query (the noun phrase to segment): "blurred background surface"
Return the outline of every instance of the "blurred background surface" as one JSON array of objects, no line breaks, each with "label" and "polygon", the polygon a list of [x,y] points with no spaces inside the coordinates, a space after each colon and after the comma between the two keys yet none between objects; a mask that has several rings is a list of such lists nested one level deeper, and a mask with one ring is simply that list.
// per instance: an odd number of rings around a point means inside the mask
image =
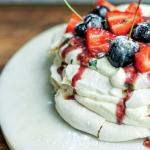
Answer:
[{"label": "blurred background surface", "polygon": [[[0,4],[63,4],[63,0],[0,0]],[[71,4],[91,4],[91,0],[69,0],[67,1]],[[114,4],[118,4],[127,3],[131,2],[131,0],[124,0],[126,1],[120,0],[107,0],[110,2]],[[146,3],[150,3],[150,0],[144,0],[141,2]],[[138,2],[138,0],[133,0],[136,2]]]}]

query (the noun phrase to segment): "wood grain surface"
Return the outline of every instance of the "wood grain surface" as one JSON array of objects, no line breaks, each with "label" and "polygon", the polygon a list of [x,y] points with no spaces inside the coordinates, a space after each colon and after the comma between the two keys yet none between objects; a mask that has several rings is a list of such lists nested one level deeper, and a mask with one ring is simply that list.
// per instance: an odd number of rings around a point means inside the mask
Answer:
[{"label": "wood grain surface", "polygon": [[[57,6],[53,5],[53,6],[48,5],[42,6],[37,6],[31,5],[33,6],[0,6],[0,73],[6,64],[15,52],[27,42],[34,37],[43,31],[52,27],[58,24],[65,23],[63,22],[68,22],[69,18],[70,18],[71,12],[66,6]],[[92,10],[92,6],[72,6],[82,15],[84,15]],[[9,150],[9,149],[5,141],[1,132],[0,130],[0,150]]]}]

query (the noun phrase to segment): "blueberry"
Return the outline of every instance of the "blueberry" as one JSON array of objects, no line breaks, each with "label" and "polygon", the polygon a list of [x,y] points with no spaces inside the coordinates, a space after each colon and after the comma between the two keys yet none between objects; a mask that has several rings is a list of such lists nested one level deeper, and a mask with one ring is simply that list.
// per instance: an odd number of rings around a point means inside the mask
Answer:
[{"label": "blueberry", "polygon": [[145,23],[140,23],[135,26],[132,33],[132,38],[136,40],[141,42],[148,43],[150,42],[150,22],[143,22]]},{"label": "blueberry", "polygon": [[117,36],[111,43],[110,50],[109,48],[108,55],[108,59],[109,61],[112,65],[113,66],[117,68],[122,67],[128,66],[129,65],[134,61],[135,55],[139,50],[139,45],[134,40],[130,39],[128,41],[128,37],[124,36]]},{"label": "blueberry", "polygon": [[87,28],[85,24],[82,23],[84,22],[82,22],[78,23],[75,27],[75,35],[82,36],[80,37],[85,37],[86,36]]},{"label": "blueberry", "polygon": [[96,14],[101,17],[103,18],[101,19],[105,19],[106,15],[106,13],[110,11],[107,7],[100,5],[98,6],[96,6],[98,7],[89,14]]},{"label": "blueberry", "polygon": [[102,28],[103,30],[104,27],[102,22],[103,22],[102,18],[95,14],[88,14],[85,18],[84,20],[87,27],[88,27]]},{"label": "blueberry", "polygon": [[91,27],[100,28],[104,29],[104,24],[103,26],[102,18],[95,14],[88,14],[84,19],[84,23],[83,21],[79,23],[75,26],[75,35],[76,35],[80,36],[85,37],[87,29],[87,27]]}]

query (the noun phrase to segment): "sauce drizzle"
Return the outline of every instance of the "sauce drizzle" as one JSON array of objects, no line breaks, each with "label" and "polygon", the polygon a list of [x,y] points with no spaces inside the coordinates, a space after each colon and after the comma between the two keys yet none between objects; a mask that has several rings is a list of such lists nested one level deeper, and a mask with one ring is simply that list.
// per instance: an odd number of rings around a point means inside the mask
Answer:
[{"label": "sauce drizzle", "polygon": [[116,110],[117,124],[121,125],[125,115],[125,108],[126,110],[125,103],[125,99],[123,98],[121,99],[120,99],[118,104],[117,105]]},{"label": "sauce drizzle", "polygon": [[150,148],[150,140],[147,138],[143,143],[144,146],[148,148]]},{"label": "sauce drizzle", "polygon": [[147,22],[150,21],[150,17],[143,16],[143,18],[142,16],[143,22]]},{"label": "sauce drizzle", "polygon": [[65,99],[66,100],[75,100],[74,97],[74,95],[68,95],[70,96],[66,96]]},{"label": "sauce drizzle", "polygon": [[135,83],[138,77],[138,72],[134,65],[129,65],[131,66],[128,66],[124,68],[123,68],[125,72],[126,76],[126,79],[125,84],[127,84],[128,85],[127,94],[126,98],[124,98],[120,99],[119,103],[117,104],[116,111],[117,122],[120,126],[121,125],[125,116],[125,111],[126,109],[125,102],[129,100],[131,97],[133,93],[132,87]]},{"label": "sauce drizzle", "polygon": [[82,76],[84,72],[87,67],[82,65],[81,65],[78,70],[78,71],[74,76],[72,79],[72,85],[71,83],[72,87],[75,87],[76,82],[79,80],[81,80]]},{"label": "sauce drizzle", "polygon": [[65,67],[61,66],[57,69],[57,73],[61,76],[62,79],[63,77],[63,75],[62,77],[64,68]]},{"label": "sauce drizzle", "polygon": [[131,66],[128,66],[124,68],[123,68],[126,74],[126,79],[125,84],[132,85],[134,85],[136,81],[136,80],[138,77],[138,72],[134,65],[129,65]]}]

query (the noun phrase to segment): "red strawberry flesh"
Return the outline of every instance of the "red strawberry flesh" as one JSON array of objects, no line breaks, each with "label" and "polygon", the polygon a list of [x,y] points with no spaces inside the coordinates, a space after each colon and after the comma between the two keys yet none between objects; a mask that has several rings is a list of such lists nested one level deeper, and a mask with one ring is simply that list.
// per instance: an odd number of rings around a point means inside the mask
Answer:
[{"label": "red strawberry flesh", "polygon": [[[138,4],[134,2],[130,4],[128,8],[127,8],[125,12],[135,13],[133,14],[135,14],[138,7]],[[138,16],[142,17],[142,11],[140,7],[139,8],[137,14]]]},{"label": "red strawberry flesh", "polygon": [[139,52],[135,55],[136,68],[137,68],[139,72],[143,73],[148,72],[150,71],[150,46],[148,45],[146,46]]},{"label": "red strawberry flesh", "polygon": [[81,20],[76,14],[72,14],[71,18],[66,29],[66,32],[70,32],[74,33],[75,26],[80,22],[81,22]]},{"label": "red strawberry flesh", "polygon": [[87,33],[86,37],[87,45],[88,49],[92,56],[96,56],[94,57],[98,56],[98,54],[103,52],[107,53],[109,49],[110,45],[110,41],[112,41],[116,36],[109,32],[105,30],[97,28],[91,27],[92,28],[87,28]]},{"label": "red strawberry flesh", "polygon": [[[107,12],[106,17],[110,27],[111,32],[115,34],[116,35],[124,35],[128,33],[130,31],[134,17],[134,14],[133,13],[125,12]],[[139,24],[137,23],[141,23],[141,18],[140,16],[136,16],[135,22],[134,25]]]}]

